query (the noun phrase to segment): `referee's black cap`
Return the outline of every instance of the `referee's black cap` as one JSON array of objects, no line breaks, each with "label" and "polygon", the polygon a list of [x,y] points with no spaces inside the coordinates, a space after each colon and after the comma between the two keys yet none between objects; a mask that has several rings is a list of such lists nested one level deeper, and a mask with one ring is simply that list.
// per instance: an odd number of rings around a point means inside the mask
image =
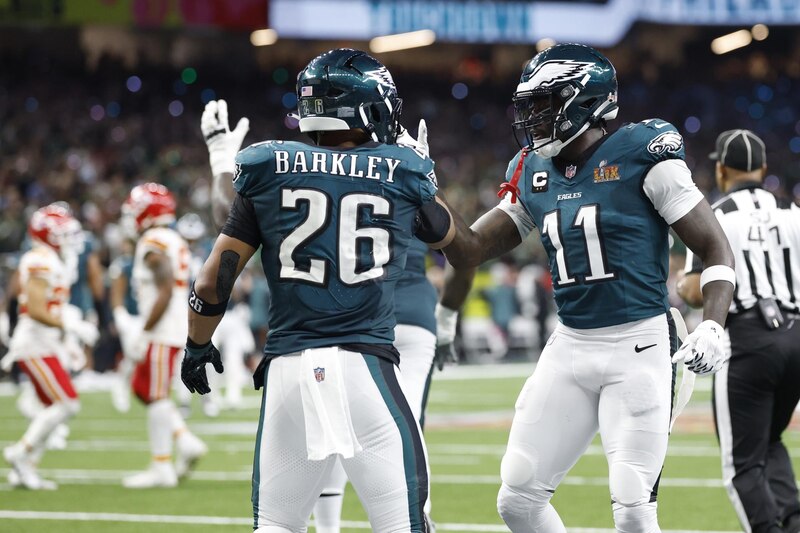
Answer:
[{"label": "referee's black cap", "polygon": [[710,159],[719,161],[722,165],[739,170],[749,172],[759,169],[766,163],[765,144],[756,134],[749,130],[743,129],[736,129],[723,132],[716,139],[716,151],[708,155]]}]

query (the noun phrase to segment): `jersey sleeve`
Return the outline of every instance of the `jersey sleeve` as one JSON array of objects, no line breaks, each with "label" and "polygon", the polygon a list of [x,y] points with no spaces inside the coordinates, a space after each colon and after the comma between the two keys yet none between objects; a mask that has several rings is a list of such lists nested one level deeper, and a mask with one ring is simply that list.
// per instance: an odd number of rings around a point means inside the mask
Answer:
[{"label": "jersey sleeve", "polygon": [[691,172],[682,159],[668,159],[657,163],[651,167],[645,176],[642,187],[644,192],[663,219],[670,225],[676,222],[690,211],[704,198],[692,179]]},{"label": "jersey sleeve", "polygon": [[665,160],[676,159],[684,160],[685,156],[685,147],[683,138],[673,124],[660,119],[651,119],[632,125],[637,143],[641,143],[642,147],[640,154],[644,164],[653,165]]},{"label": "jersey sleeve", "polygon": [[403,179],[403,194],[412,202],[419,206],[423,205],[433,200],[438,190],[438,183],[435,171],[435,162],[427,156],[410,146],[406,145],[396,145],[398,157],[402,159],[401,168],[405,167],[407,172],[406,176],[413,179]]},{"label": "jersey sleeve", "polygon": [[233,187],[235,191],[245,197],[251,198],[259,189],[260,185],[264,183],[264,179],[274,167],[274,147],[278,141],[266,141],[248,146],[237,154],[235,161],[236,165],[233,180]]},{"label": "jersey sleeve", "polygon": [[[511,202],[511,194],[507,193],[501,200],[496,208],[506,213],[512,220],[516,226],[520,235],[523,240],[527,237],[536,226],[532,217],[522,201],[521,197],[517,197],[516,202]],[[522,153],[521,150],[509,163],[505,176],[505,181],[509,183],[512,179]]]},{"label": "jersey sleeve", "polygon": [[434,161],[428,158],[425,158],[423,167],[420,174],[424,175],[424,179],[419,179],[418,190],[421,205],[427,203],[433,200],[438,190],[438,182],[435,173],[435,165]]},{"label": "jersey sleeve", "polygon": [[246,243],[256,248],[260,247],[261,241],[259,228],[254,206],[252,200],[243,196],[237,192],[234,199],[227,219],[220,232],[221,233]]}]

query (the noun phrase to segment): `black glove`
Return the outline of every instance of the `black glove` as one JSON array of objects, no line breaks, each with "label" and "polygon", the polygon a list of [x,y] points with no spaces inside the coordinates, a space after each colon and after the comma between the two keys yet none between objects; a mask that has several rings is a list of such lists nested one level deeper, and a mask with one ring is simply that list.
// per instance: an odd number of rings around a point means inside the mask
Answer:
[{"label": "black glove", "polygon": [[181,378],[184,384],[190,392],[196,392],[200,394],[208,394],[210,390],[205,366],[208,362],[212,364],[216,372],[221,374],[224,370],[219,351],[210,341],[204,345],[198,345],[187,338],[187,345],[184,352],[184,356],[181,367]]},{"label": "black glove", "polygon": [[442,371],[446,364],[458,364],[458,356],[453,343],[448,343],[435,347],[434,364],[438,370]]}]

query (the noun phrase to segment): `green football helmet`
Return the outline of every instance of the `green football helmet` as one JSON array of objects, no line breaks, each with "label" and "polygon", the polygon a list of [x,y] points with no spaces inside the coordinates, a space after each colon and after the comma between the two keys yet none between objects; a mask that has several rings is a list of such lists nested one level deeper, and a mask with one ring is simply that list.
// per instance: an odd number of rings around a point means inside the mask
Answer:
[{"label": "green football helmet", "polygon": [[617,82],[615,68],[604,55],[589,46],[569,43],[555,45],[537,54],[525,66],[518,86],[513,96],[515,120],[513,124],[514,130],[524,132],[528,147],[541,157],[548,158],[556,156],[563,148],[588,129],[604,121],[616,118],[618,110],[617,99]]},{"label": "green football helmet", "polygon": [[396,86],[387,68],[374,58],[362,51],[351,49],[334,49],[320,55],[311,61],[298,75],[296,88],[298,101],[299,127],[301,131],[310,133],[313,139],[317,140],[315,132],[346,130],[360,128],[370,135],[373,141],[389,144],[395,143],[399,130],[399,119],[402,108],[402,101],[398,96]]}]

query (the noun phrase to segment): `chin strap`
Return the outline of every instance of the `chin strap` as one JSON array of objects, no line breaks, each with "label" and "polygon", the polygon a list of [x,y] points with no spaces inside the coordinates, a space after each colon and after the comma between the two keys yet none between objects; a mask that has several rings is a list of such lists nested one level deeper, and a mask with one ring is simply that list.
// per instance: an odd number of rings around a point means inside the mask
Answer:
[{"label": "chin strap", "polygon": [[518,186],[518,182],[521,176],[525,158],[530,151],[528,146],[522,149],[520,160],[519,161],[510,181],[504,182],[500,185],[500,189],[497,194],[498,198],[502,198],[507,194],[511,193],[511,203],[515,203],[520,193]]}]

